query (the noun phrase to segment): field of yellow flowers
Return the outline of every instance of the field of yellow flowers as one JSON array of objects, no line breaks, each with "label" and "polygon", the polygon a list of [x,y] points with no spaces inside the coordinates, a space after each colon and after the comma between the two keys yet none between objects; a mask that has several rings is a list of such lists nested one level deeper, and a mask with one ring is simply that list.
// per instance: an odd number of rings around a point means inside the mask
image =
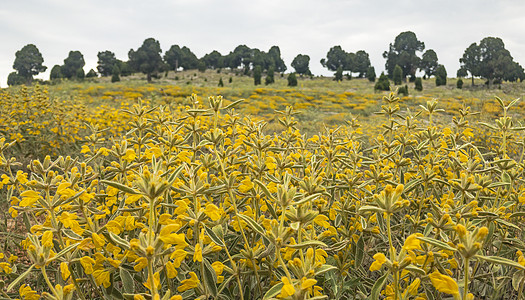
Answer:
[{"label": "field of yellow flowers", "polygon": [[[332,95],[318,103],[320,95],[303,96],[310,91],[261,88],[256,97],[197,97],[178,87],[144,87],[111,91],[93,86],[77,88],[70,100],[55,87],[51,93],[40,87],[2,93],[0,154],[2,209],[0,227],[0,292],[2,299],[403,299],[519,299],[525,287],[524,226],[525,189],[524,162],[525,144],[519,100],[496,98],[486,103],[476,99],[445,101],[399,98],[393,93],[372,95],[369,100],[350,91]],[[340,121],[304,135],[295,106],[308,102],[321,110],[351,111],[349,104],[359,96],[370,112],[343,115]],[[294,108],[271,98],[288,92]],[[265,100],[274,113],[264,111],[252,102]],[[213,89],[192,87],[192,92],[209,92]]]}]

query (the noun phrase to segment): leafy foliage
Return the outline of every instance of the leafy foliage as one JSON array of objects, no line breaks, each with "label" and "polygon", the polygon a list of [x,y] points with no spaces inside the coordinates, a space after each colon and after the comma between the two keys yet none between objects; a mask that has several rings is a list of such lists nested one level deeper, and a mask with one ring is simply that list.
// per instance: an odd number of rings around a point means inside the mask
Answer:
[{"label": "leafy foliage", "polygon": [[420,64],[421,59],[417,56],[417,52],[422,52],[425,48],[424,43],[418,40],[415,34],[410,31],[399,33],[394,42],[389,45],[389,50],[384,52],[383,56],[386,60],[385,68],[390,77],[393,77],[396,65],[398,65],[402,68],[403,76],[414,76],[416,71]]}]

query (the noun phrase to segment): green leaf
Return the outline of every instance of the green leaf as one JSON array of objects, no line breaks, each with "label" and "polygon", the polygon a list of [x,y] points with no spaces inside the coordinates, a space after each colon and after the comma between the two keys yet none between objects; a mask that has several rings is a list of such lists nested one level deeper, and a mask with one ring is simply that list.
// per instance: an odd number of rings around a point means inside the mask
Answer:
[{"label": "green leaf", "polygon": [[101,180],[100,182],[108,185],[126,193],[131,194],[139,194],[139,192],[127,186],[117,182],[105,180]]},{"label": "green leaf", "polygon": [[316,270],[315,275],[317,276],[323,274],[332,270],[338,269],[334,266],[330,265],[324,265],[317,269]]},{"label": "green leaf", "polygon": [[383,209],[379,208],[379,207],[367,205],[368,206],[361,206],[363,207],[359,208],[359,212],[361,213],[365,212],[370,213],[382,213],[383,211]]},{"label": "green leaf", "polygon": [[108,232],[107,235],[105,233],[104,235],[109,237],[110,240],[115,244],[127,250],[128,249],[130,248],[130,245],[128,241],[124,239],[112,232]]},{"label": "green leaf", "polygon": [[284,284],[281,281],[280,283],[275,285],[267,291],[263,298],[263,300],[273,299],[279,294],[280,294],[282,288]]},{"label": "green leaf", "polygon": [[503,265],[505,265],[517,268],[525,271],[525,267],[520,264],[517,262],[502,257],[494,256],[488,256],[476,255],[475,257],[479,259],[498,264]]},{"label": "green leaf", "polygon": [[223,108],[225,109],[229,109],[237,105],[245,100],[246,99],[241,99],[237,100],[231,103],[225,107]]},{"label": "green leaf", "polygon": [[426,237],[416,237],[420,240],[437,247],[443,249],[443,250],[456,251],[456,249],[443,242],[432,238]]},{"label": "green leaf", "polygon": [[256,179],[255,178],[254,182],[257,183],[265,195],[270,199],[275,200],[274,196],[271,193],[266,186],[266,184],[265,184],[260,181]]},{"label": "green leaf", "polygon": [[217,236],[213,230],[206,226],[205,225],[205,229],[207,234],[214,243],[219,246],[224,247],[226,247],[225,246],[221,239]]},{"label": "green leaf", "polygon": [[52,261],[59,258],[63,256],[70,251],[79,245],[81,243],[75,243],[65,248],[61,251],[55,256],[52,258],[48,260],[51,261]]},{"label": "green leaf", "polygon": [[289,247],[295,249],[301,249],[309,247],[316,247],[314,246],[322,247],[326,247],[328,246],[324,243],[320,241],[314,240],[310,240],[312,241],[306,241],[298,244],[292,245],[286,245],[286,247]]},{"label": "green leaf", "polygon": [[133,293],[134,291],[134,281],[129,271],[121,267],[119,269],[120,277],[122,281],[123,285],[123,289],[125,293]]},{"label": "green leaf", "polygon": [[362,263],[364,256],[364,240],[362,236],[361,236],[357,242],[356,246],[355,261],[355,265],[356,267],[360,267]]},{"label": "green leaf", "polygon": [[426,271],[416,266],[412,265],[409,265],[404,268],[409,271],[415,273],[417,273],[422,276],[426,275]]},{"label": "green leaf", "polygon": [[316,193],[308,196],[296,202],[291,203],[294,205],[298,205],[311,201],[315,200],[315,199],[321,195],[320,193]]},{"label": "green leaf", "polygon": [[380,299],[379,298],[380,293],[382,289],[382,288],[384,285],[388,276],[389,276],[390,272],[387,272],[377,280],[373,286],[371,292],[369,299],[372,300]]},{"label": "green leaf", "polygon": [[214,270],[207,259],[205,259],[204,262],[205,267],[204,270],[204,282],[207,288],[212,294],[214,296],[218,295],[217,294],[217,284],[216,286],[217,279],[216,274]]},{"label": "green leaf", "polygon": [[9,284],[6,291],[8,292],[20,283],[25,277],[29,275],[29,274],[32,270],[34,266],[35,265],[31,265],[26,271]]},{"label": "green leaf", "polygon": [[263,237],[265,237],[265,231],[263,227],[259,224],[257,223],[251,218],[247,216],[240,214],[237,215],[237,216],[246,222],[249,227],[257,233]]}]

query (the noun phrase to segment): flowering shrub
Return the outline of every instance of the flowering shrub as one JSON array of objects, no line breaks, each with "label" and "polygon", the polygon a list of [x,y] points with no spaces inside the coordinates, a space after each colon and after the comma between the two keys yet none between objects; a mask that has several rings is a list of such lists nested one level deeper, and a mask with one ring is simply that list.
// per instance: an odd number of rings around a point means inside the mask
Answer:
[{"label": "flowering shrub", "polygon": [[[356,118],[347,119],[347,126],[327,130],[309,138],[301,134],[292,107],[277,113],[282,132],[270,135],[264,133],[266,123],[243,117],[233,109],[240,101],[227,104],[223,97],[210,97],[205,105],[194,95],[190,97],[192,105],[176,111],[163,107],[149,107],[140,103],[121,111],[119,120],[129,120],[113,131],[117,137],[122,130],[122,136],[108,141],[102,128],[93,128],[79,158],[66,157],[34,159],[24,169],[5,154],[15,143],[0,140],[1,184],[8,201],[11,227],[5,225],[4,253],[0,257],[0,268],[4,282],[1,292],[4,298],[43,299],[350,299],[437,299],[512,298],[522,294],[525,283],[525,262],[522,239],[525,198],[522,129],[507,112],[517,101],[507,104],[497,98],[503,115],[493,123],[469,124],[470,107],[462,106],[448,127],[436,127],[434,118],[441,112],[436,101],[428,101],[417,114],[400,110],[398,98],[392,93],[383,98],[381,134],[369,137]],[[497,141],[492,148],[479,146],[472,131],[480,126],[492,132]]]}]

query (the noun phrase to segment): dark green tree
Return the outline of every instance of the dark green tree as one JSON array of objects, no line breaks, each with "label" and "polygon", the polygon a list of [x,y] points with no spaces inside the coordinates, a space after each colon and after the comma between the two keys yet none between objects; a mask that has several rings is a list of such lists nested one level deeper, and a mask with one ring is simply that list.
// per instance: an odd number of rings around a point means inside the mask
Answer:
[{"label": "dark green tree", "polygon": [[353,68],[349,71],[359,73],[358,77],[361,78],[365,77],[366,74],[368,70],[371,65],[369,57],[369,54],[363,50],[360,50],[355,53],[355,55],[353,64]]},{"label": "dark green tree", "polygon": [[80,80],[78,81],[83,81],[85,77],[85,70],[84,72],[83,68],[79,68],[79,70],[78,68],[75,75],[75,79]]},{"label": "dark green tree", "polygon": [[435,51],[431,49],[429,49],[423,53],[419,68],[420,70],[425,72],[425,76],[428,77],[434,75],[436,70],[438,66],[438,59],[437,55]]},{"label": "dark green tree", "polygon": [[172,70],[177,71],[177,70],[181,65],[181,63],[183,59],[183,54],[181,48],[177,45],[172,45],[168,51],[164,54],[164,60],[167,65],[169,70]]},{"label": "dark green tree", "polygon": [[260,85],[261,83],[262,69],[260,65],[256,65],[254,68],[253,75],[254,81],[254,85]]},{"label": "dark green tree", "polygon": [[274,75],[274,67],[272,66],[270,66],[267,72],[267,75],[265,79],[265,85],[267,85],[271,84],[275,82]]},{"label": "dark green tree", "polygon": [[18,72],[11,72],[8,76],[7,80],[7,84],[10,86],[21,85],[26,83],[26,79],[20,75],[19,76]]},{"label": "dark green tree", "polygon": [[339,66],[336,71],[334,76],[334,80],[339,82],[343,80],[343,67],[341,66]]},{"label": "dark green tree", "polygon": [[464,68],[460,68],[459,70],[458,68],[457,75],[456,73],[457,78],[464,78],[468,76],[467,70]]},{"label": "dark green tree", "polygon": [[415,87],[414,89],[418,91],[422,91],[423,89],[422,83],[422,79],[419,77],[418,76],[415,80]]},{"label": "dark green tree", "polygon": [[222,77],[221,77],[218,84],[218,87],[224,87],[224,83],[223,82]]},{"label": "dark green tree", "polygon": [[207,68],[212,69],[219,69],[224,67],[223,64],[224,59],[221,53],[215,50],[213,50],[213,51],[203,56],[201,59],[205,64]]},{"label": "dark green tree", "polygon": [[288,84],[288,86],[297,86],[297,78],[295,73],[290,73],[287,78]]},{"label": "dark green tree", "polygon": [[340,67],[343,69],[349,65],[348,60],[348,53],[344,51],[341,47],[342,46],[335,46],[331,48],[330,49],[326,56],[326,58],[321,59],[321,65],[331,71],[335,71]]},{"label": "dark green tree", "polygon": [[113,67],[118,61],[113,52],[109,51],[104,51],[102,52],[98,52],[97,57],[98,58],[97,69],[100,75],[104,77],[112,75],[113,71]]},{"label": "dark green tree", "polygon": [[404,76],[414,76],[419,66],[420,60],[416,53],[424,50],[425,46],[423,42],[419,41],[414,33],[410,31],[399,33],[394,42],[389,45],[389,50],[384,52],[383,56],[386,60],[385,67],[389,76],[392,77],[394,73],[395,66],[398,65],[402,68]]},{"label": "dark green tree", "polygon": [[293,60],[291,64],[291,65],[295,70],[297,74],[303,75],[307,75],[311,74],[309,67],[310,58],[308,55],[298,54]]},{"label": "dark green tree", "polygon": [[376,77],[375,68],[372,66],[370,66],[367,70],[366,75],[367,79],[371,82],[375,82]]},{"label": "dark green tree", "polygon": [[440,64],[437,68],[435,74],[436,82],[436,86],[446,85],[447,81],[447,74],[446,70],[444,66]]},{"label": "dark green tree", "polygon": [[204,61],[200,60],[197,65],[197,69],[201,72],[205,72],[206,70],[206,63]]},{"label": "dark green tree", "polygon": [[95,72],[93,69],[90,69],[88,73],[86,74],[86,78],[96,78],[97,76],[96,70]]},{"label": "dark green tree", "polygon": [[408,86],[406,85],[404,86],[402,86],[398,88],[398,95],[408,96],[409,92],[408,94]]},{"label": "dark green tree", "polygon": [[147,38],[143,43],[136,51],[132,49],[128,52],[129,62],[134,69],[143,73],[147,75],[147,81],[150,82],[152,81],[152,76],[162,71],[164,67],[164,63],[161,56],[162,51],[159,42],[153,38]]},{"label": "dark green tree", "polygon": [[403,69],[398,65],[396,65],[393,72],[393,80],[395,85],[399,85],[402,84],[403,78],[404,78],[403,73]]},{"label": "dark green tree", "polygon": [[384,72],[382,72],[374,87],[374,90],[387,91],[391,90],[390,89],[390,83],[387,75],[384,74]]},{"label": "dark green tree", "polygon": [[457,81],[456,85],[458,89],[462,89],[463,85],[463,81],[460,77]]},{"label": "dark green tree", "polygon": [[50,72],[50,80],[55,80],[63,78],[63,76],[61,72],[61,66],[59,65],[54,65]]},{"label": "dark green tree", "polygon": [[61,73],[64,78],[70,79],[75,78],[79,75],[80,75],[79,70],[83,68],[85,64],[84,58],[80,51],[70,51],[68,57],[64,60],[64,64],[65,65],[61,66]]},{"label": "dark green tree", "polygon": [[265,70],[269,70],[270,66],[274,66],[274,71],[281,73],[286,71],[287,68],[285,63],[281,56],[280,48],[277,46],[272,46],[266,55],[265,64]]},{"label": "dark green tree", "polygon": [[29,85],[33,81],[33,76],[45,71],[47,67],[43,65],[44,60],[41,53],[36,46],[32,44],[28,44],[20,50],[15,53],[15,60],[13,65],[13,69],[15,69],[20,77],[24,79],[25,83]]},{"label": "dark green tree", "polygon": [[474,76],[481,76],[480,70],[482,61],[480,50],[476,43],[472,43],[464,52],[463,56],[459,60],[461,65],[461,69],[467,71],[471,74],[472,84],[474,87]]},{"label": "dark green tree", "polygon": [[112,69],[112,74],[111,81],[112,83],[121,81],[120,80],[120,69],[118,65],[119,64],[114,64],[113,68]]}]

